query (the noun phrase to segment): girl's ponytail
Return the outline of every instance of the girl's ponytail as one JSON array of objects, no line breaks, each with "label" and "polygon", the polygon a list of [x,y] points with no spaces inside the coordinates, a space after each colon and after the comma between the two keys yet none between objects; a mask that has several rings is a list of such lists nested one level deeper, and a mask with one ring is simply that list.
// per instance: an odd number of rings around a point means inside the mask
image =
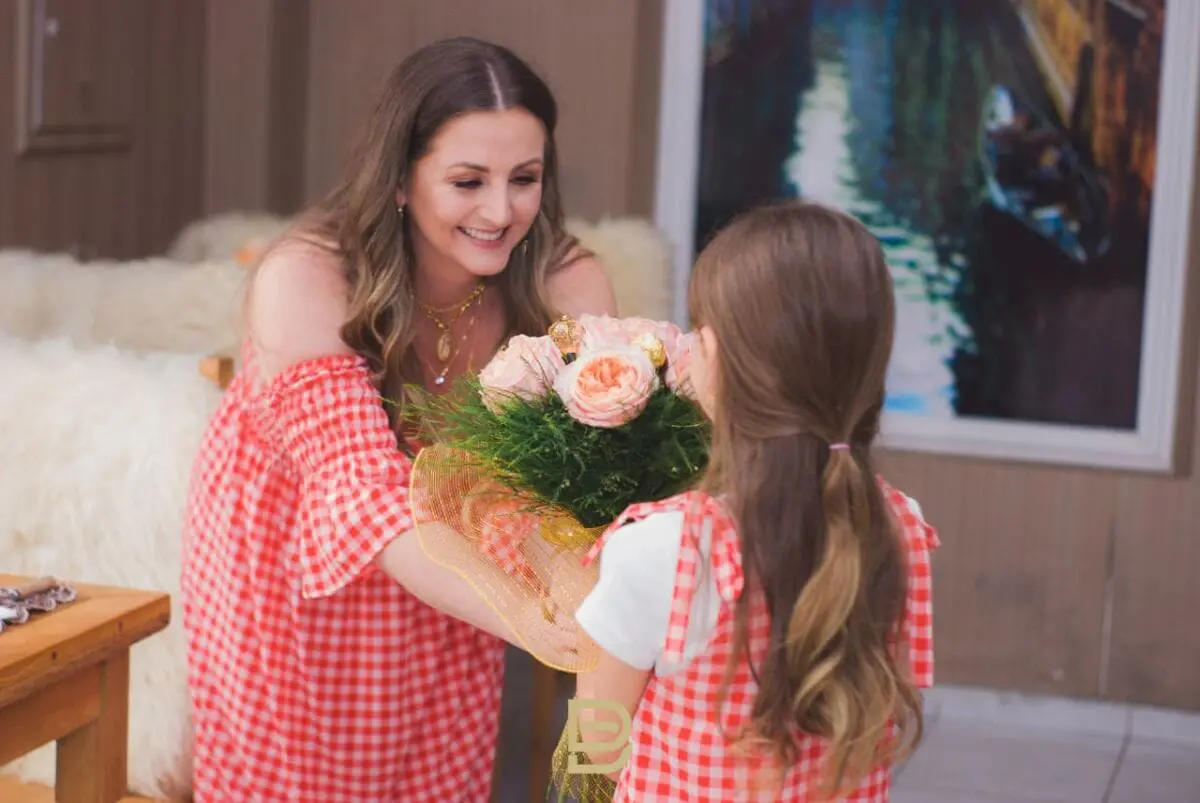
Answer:
[{"label": "girl's ponytail", "polygon": [[828,741],[827,766],[822,791],[831,795],[844,794],[889,755],[893,720],[902,708],[915,708],[919,727],[920,704],[915,689],[908,687],[890,647],[891,628],[873,619],[868,597],[868,584],[878,569],[880,550],[889,551],[886,540],[894,544],[883,499],[872,475],[847,445],[834,443],[820,479],[820,499],[824,516],[825,548],[789,616],[785,644],[789,674],[794,684],[792,710],[801,731],[821,735]]}]

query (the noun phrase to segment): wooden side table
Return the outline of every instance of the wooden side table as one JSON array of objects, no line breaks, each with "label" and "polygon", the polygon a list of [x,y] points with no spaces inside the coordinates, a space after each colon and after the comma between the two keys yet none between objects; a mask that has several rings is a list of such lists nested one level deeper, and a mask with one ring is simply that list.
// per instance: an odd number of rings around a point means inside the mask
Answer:
[{"label": "wooden side table", "polygon": [[[170,600],[168,594],[72,583],[78,595],[75,601],[0,632],[0,766],[50,742],[57,741],[56,796],[57,803],[115,803],[127,794],[129,651],[134,644],[166,628],[170,618]],[[0,574],[0,587],[17,586],[34,579]]]}]

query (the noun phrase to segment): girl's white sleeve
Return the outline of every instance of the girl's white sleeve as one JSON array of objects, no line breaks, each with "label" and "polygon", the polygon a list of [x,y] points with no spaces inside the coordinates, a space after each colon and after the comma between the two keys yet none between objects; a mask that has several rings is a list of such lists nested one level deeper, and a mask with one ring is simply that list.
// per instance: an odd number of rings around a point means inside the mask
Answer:
[{"label": "girl's white sleeve", "polygon": [[594,641],[613,656],[634,667],[649,670],[656,664],[665,641],[679,550],[683,518],[682,513],[665,512],[654,514],[625,526],[611,534],[600,555],[599,578],[595,587],[577,610],[576,617],[582,627]]}]

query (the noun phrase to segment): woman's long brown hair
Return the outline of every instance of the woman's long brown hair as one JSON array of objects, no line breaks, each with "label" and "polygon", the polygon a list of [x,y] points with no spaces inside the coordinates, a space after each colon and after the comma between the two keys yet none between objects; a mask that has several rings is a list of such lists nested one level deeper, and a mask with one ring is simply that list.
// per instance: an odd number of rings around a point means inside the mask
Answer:
[{"label": "woman's long brown hair", "polygon": [[[344,264],[349,290],[349,314],[340,334],[345,342],[368,361],[383,397],[398,400],[406,399],[405,385],[419,383],[419,370],[412,352],[415,301],[413,287],[415,261],[410,235],[411,215],[399,215],[395,197],[444,124],[468,112],[524,108],[540,120],[546,133],[541,208],[524,243],[514,249],[507,267],[495,280],[508,315],[507,334],[543,334],[555,317],[545,290],[546,275],[563,265],[578,245],[565,231],[555,141],[557,104],[547,84],[527,65],[505,47],[469,37],[458,37],[429,44],[400,63],[387,79],[338,186],[301,220],[299,236],[334,251]],[[400,442],[404,443],[402,405],[388,405],[389,418]]]},{"label": "woman's long brown hair", "polygon": [[[787,202],[749,211],[722,230],[700,254],[691,279],[690,303],[695,325],[711,327],[717,344],[717,368],[712,380],[714,420],[708,491],[725,496],[739,529],[748,591],[737,603],[735,661],[751,660],[759,684],[748,737],[772,745],[786,768],[796,762],[796,731],[825,739],[829,761],[821,788],[830,795],[845,794],[882,761],[898,761],[920,741],[923,725],[920,698],[893,643],[906,601],[905,551],[875,477],[871,454],[884,400],[885,375],[892,347],[895,312],[891,275],[877,240],[855,218],[811,203]],[[771,616],[770,645],[764,656],[749,656],[747,630],[751,600],[760,593]],[[848,443],[849,450],[830,450],[834,443]],[[901,739],[888,737],[893,722]]]}]

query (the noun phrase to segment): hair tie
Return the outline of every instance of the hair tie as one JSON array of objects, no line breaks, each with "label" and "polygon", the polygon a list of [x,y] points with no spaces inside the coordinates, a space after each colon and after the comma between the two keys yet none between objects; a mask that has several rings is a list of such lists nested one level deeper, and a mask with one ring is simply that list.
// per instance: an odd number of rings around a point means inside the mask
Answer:
[{"label": "hair tie", "polygon": [[828,446],[830,451],[848,451],[850,448],[850,444],[842,442],[837,443],[833,443]]}]

